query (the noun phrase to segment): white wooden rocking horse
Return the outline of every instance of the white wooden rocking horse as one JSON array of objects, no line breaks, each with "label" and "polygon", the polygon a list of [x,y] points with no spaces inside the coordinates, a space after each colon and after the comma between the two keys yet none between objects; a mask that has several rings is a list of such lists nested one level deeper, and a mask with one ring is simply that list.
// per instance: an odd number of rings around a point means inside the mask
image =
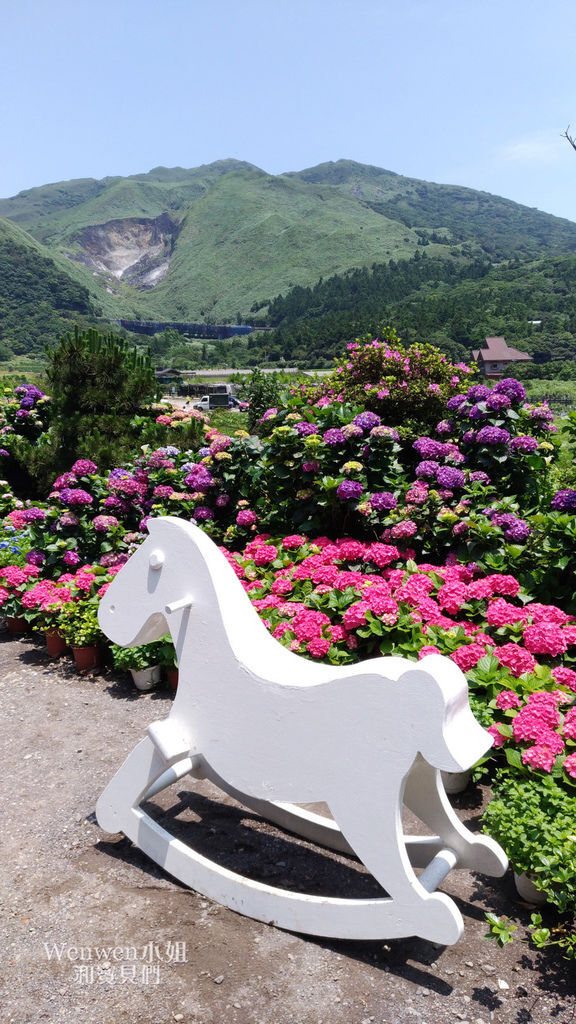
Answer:
[{"label": "white wooden rocking horse", "polygon": [[[109,833],[122,832],[172,876],[200,893],[242,914],[297,932],[336,938],[374,940],[416,935],[444,944],[456,943],[463,930],[462,916],[450,897],[434,890],[454,866],[502,876],[508,865],[503,851],[490,838],[474,835],[458,820],[445,794],[440,771],[465,771],[485,753],[492,741],[470,713],[465,676],[449,659],[433,654],[415,664],[398,657],[381,657],[348,667],[315,664],[287,650],[268,633],[223,554],[204,532],[186,521],[168,517],[148,521],[150,535],[115,578],[99,607],[101,629],[116,643],[124,646],[154,641],[169,629],[178,655],[180,683],[168,718],[153,724],[104,791],[97,804],[98,823]],[[208,779],[249,808],[294,833],[335,850],[356,854],[389,895],[372,899],[328,898],[292,892],[245,878],[213,862],[173,836],[141,809],[140,804],[187,774]],[[402,802],[437,834],[423,837],[404,836],[401,821]],[[297,807],[294,803],[327,802],[334,820]]]}]

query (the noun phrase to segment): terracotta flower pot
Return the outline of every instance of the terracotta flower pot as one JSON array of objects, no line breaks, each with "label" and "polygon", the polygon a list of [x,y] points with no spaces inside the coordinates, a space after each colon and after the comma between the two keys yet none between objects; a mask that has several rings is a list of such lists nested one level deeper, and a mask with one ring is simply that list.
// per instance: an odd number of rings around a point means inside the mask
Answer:
[{"label": "terracotta flower pot", "polygon": [[58,658],[65,652],[67,645],[66,641],[58,631],[57,629],[51,629],[44,632],[47,651],[50,657],[54,658]]},{"label": "terracotta flower pot", "polygon": [[8,630],[13,635],[22,635],[28,632],[29,628],[29,625],[27,621],[24,617],[16,616],[7,616],[5,620]]},{"label": "terracotta flower pot", "polygon": [[71,645],[75,663],[78,671],[86,671],[98,667],[101,659],[101,648],[99,644],[82,647]]},{"label": "terracotta flower pot", "polygon": [[179,673],[177,668],[173,669],[166,670],[166,678],[171,690],[176,694],[178,683],[178,677]]},{"label": "terracotta flower pot", "polygon": [[139,670],[134,669],[130,669],[131,674],[135,685],[138,690],[142,692],[150,691],[156,686],[160,679],[161,674],[161,670],[160,666],[148,666],[147,668]]}]

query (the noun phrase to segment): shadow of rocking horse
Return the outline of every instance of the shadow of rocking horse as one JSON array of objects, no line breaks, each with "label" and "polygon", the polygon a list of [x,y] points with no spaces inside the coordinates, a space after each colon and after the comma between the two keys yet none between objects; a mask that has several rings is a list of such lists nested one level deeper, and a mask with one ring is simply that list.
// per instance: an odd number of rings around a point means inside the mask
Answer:
[{"label": "shadow of rocking horse", "polygon": [[[100,797],[97,807],[98,822],[107,832],[122,832],[164,869],[186,885],[239,913],[297,932],[344,939],[382,939],[415,935],[444,944],[455,943],[463,932],[463,918],[451,898],[434,890],[454,866],[502,876],[508,866],[504,853],[490,838],[473,835],[457,818],[445,794],[440,772],[469,769],[493,742],[471,714],[465,677],[453,662],[439,655],[427,656],[417,664],[398,657],[381,657],[346,668],[314,663],[287,650],[268,633],[223,554],[204,532],[186,521],[167,517],[148,521],[149,536],[116,577],[100,605],[99,618],[102,629],[115,643],[126,646],[154,641],[170,629],[179,659],[179,686],[168,718],[152,725]],[[208,779],[249,808],[298,835],[340,851],[355,853],[390,896],[377,899],[326,898],[282,890],[241,876],[204,857],[173,836],[140,808],[141,803],[187,774]],[[424,837],[404,836],[400,816],[403,803],[437,834]],[[322,801],[327,803],[335,821],[294,805]]]}]

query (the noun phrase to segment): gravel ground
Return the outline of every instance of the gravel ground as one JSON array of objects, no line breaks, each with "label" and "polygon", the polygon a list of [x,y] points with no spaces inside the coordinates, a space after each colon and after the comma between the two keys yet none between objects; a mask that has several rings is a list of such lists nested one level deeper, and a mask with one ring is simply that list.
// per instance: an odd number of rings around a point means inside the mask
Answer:
[{"label": "gravel ground", "polygon": [[[68,659],[54,664],[33,639],[15,640],[0,634],[0,706],[4,735],[0,767],[3,778],[2,870],[0,931],[4,952],[0,990],[1,1024],[222,1024],[478,1024],[490,1021],[567,1024],[576,1020],[575,965],[549,954],[538,954],[520,940],[503,950],[485,940],[484,913],[490,909],[527,923],[531,908],[514,903],[510,879],[492,880],[465,872],[452,873],[444,887],[456,900],[466,921],[464,938],[447,949],[416,939],[367,944],[317,940],[290,934],[236,915],[181,887],[123,838],[106,836],[96,825],[93,812],[98,795],[152,721],[167,714],[171,698],[164,692],[139,696],[129,683],[110,672],[79,677]],[[373,894],[373,881],[354,860],[332,854],[283,834],[204,783],[192,787],[185,779],[159,798],[154,812],[176,834],[186,833],[196,846],[239,872],[313,893]],[[459,814],[474,827],[487,794],[478,789],[455,799]]]}]

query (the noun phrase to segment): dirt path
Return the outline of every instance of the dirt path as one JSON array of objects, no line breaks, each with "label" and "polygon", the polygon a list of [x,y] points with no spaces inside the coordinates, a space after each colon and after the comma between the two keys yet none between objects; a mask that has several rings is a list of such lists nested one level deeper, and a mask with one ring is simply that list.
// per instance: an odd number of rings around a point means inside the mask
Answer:
[{"label": "dirt path", "polygon": [[[99,793],[150,722],[167,714],[170,698],[165,694],[140,695],[112,673],[81,679],[67,660],[53,664],[33,640],[12,641],[0,635],[2,743],[0,769],[3,780],[2,828],[0,1021],[5,1024],[223,1024],[451,1024],[495,1021],[504,1024],[568,1024],[576,1019],[575,965],[550,956],[543,957],[519,942],[504,950],[484,941],[486,909],[528,920],[530,911],[512,902],[510,880],[493,881],[461,871],[445,886],[463,911],[466,929],[462,942],[450,948],[435,947],[418,939],[366,944],[311,940],[244,919],[179,886],[122,838],[105,836],[94,822],[93,811]],[[320,893],[369,894],[374,883],[353,861],[301,843],[269,827],[206,784],[194,789],[184,781],[162,796],[157,812],[173,831],[192,833],[194,844],[242,873]],[[459,812],[469,821],[478,817],[483,794],[478,790],[458,800]]]}]

